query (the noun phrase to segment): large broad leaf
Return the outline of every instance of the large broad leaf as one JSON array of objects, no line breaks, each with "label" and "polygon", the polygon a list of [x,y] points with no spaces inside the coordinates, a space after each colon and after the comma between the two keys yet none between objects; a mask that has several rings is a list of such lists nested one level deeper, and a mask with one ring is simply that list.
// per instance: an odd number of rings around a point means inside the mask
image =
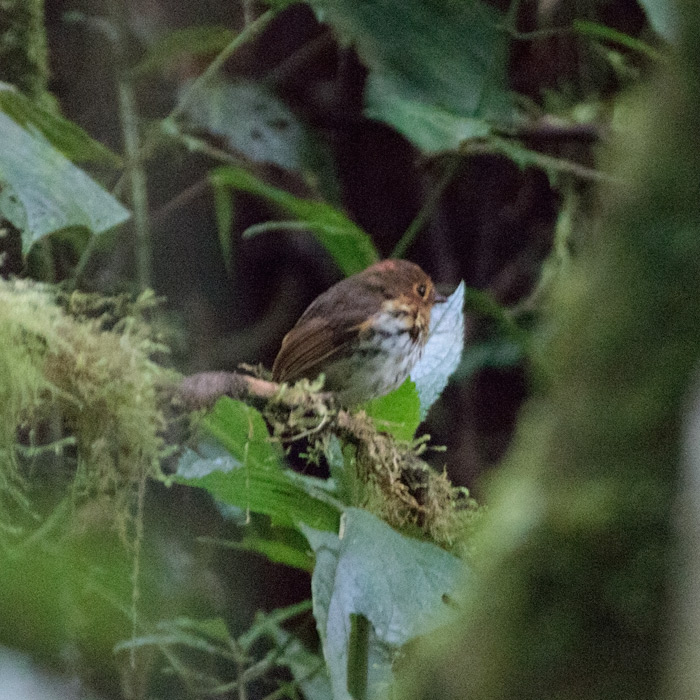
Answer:
[{"label": "large broad leaf", "polygon": [[103,233],[128,219],[129,213],[122,205],[84,172],[75,166],[41,136],[27,131],[4,113],[0,113],[0,213],[22,232],[23,249],[25,253],[41,238],[62,229],[83,227],[95,234]]},{"label": "large broad leaf", "polygon": [[[447,621],[451,611],[445,601],[462,581],[464,571],[462,562],[435,545],[403,536],[368,511],[348,508],[343,517],[341,536],[302,528],[316,555],[316,565],[312,579],[313,608],[333,689],[334,700],[345,700],[352,697],[348,689],[348,677],[354,678],[353,684],[358,683],[358,670],[367,669],[367,698],[385,698],[392,681],[392,663],[397,649],[415,637],[429,632]],[[351,633],[352,626],[363,628],[362,617],[368,624],[365,635]],[[349,655],[354,661],[348,669]]]},{"label": "large broad leaf", "polygon": [[420,401],[420,416],[423,420],[433,404],[441,394],[447,384],[449,378],[459,365],[464,347],[464,306],[465,286],[463,281],[444,304],[437,304],[432,308],[429,338],[421,358],[411,371],[410,378],[415,383]]},{"label": "large broad leaf", "polygon": [[408,99],[395,91],[384,77],[378,76],[368,82],[366,93],[366,113],[368,117],[386,122],[409,139],[424,152],[428,154],[457,149],[462,142],[468,139],[484,138],[490,134],[491,128],[485,119],[461,116],[455,113],[421,101]]},{"label": "large broad leaf", "polygon": [[273,204],[282,211],[298,220],[305,228],[312,232],[332,256],[344,274],[349,275],[361,271],[378,260],[379,256],[369,236],[343,213],[325,202],[301,199],[283,190],[270,186],[241,168],[229,167],[222,167],[214,170],[211,174],[212,181],[216,187],[226,186],[260,196]]},{"label": "large broad leaf", "polygon": [[228,456],[203,456],[191,450],[186,451],[180,461],[175,479],[178,483],[203,488],[223,503],[270,516],[274,522],[288,526],[296,526],[301,522],[322,530],[337,530],[340,511],[330,502],[324,480],[296,474],[282,467],[282,454],[279,446],[272,442],[260,412],[245,404],[225,397],[218,401],[211,413],[204,420],[204,428],[226,448]]},{"label": "large broad leaf", "polygon": [[71,161],[81,163],[96,163],[120,167],[123,161],[118,155],[91,137],[79,126],[59,115],[49,111],[31,101],[11,85],[0,82],[0,111],[7,115],[19,125],[30,131],[38,131],[58,150]]},{"label": "large broad leaf", "polygon": [[[362,0],[312,0],[312,4],[322,11],[324,20],[330,23],[347,43],[354,45],[370,71],[367,107],[372,116],[394,125],[419,146],[426,142],[421,121],[452,121],[464,117],[510,122],[512,109],[507,89],[507,61],[508,35],[502,28],[505,19],[497,10],[478,0],[459,2],[452,0]],[[432,134],[429,150],[452,147],[457,133],[468,125],[452,123],[447,130],[440,129],[446,138],[441,146]],[[401,111],[409,110],[419,112],[422,118],[413,125],[395,112],[398,104]],[[430,108],[436,108],[436,117],[429,117]]]}]

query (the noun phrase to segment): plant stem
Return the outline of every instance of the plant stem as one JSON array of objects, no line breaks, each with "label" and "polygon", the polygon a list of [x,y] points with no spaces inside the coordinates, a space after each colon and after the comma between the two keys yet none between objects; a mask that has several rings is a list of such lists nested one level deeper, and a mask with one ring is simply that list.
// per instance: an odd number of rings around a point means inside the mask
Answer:
[{"label": "plant stem", "polygon": [[251,24],[254,20],[254,13],[253,0],[242,0],[243,16],[244,25],[247,26]]},{"label": "plant stem", "polygon": [[124,71],[119,79],[118,91],[119,105],[127,168],[130,178],[131,201],[134,212],[134,226],[136,241],[137,279],[140,290],[146,289],[150,283],[151,257],[151,246],[148,210],[147,185],[145,170],[140,154],[140,142],[138,116],[133,86]]},{"label": "plant stem", "polygon": [[421,209],[404,233],[392,252],[390,257],[395,258],[403,258],[419,233],[432,215],[437,205],[445,190],[453,178],[461,161],[459,157],[451,156],[442,176],[435,187],[429,194]]},{"label": "plant stem", "polygon": [[204,72],[195,79],[183,93],[177,104],[165,120],[172,121],[176,119],[191,106],[198,91],[210,81],[223,65],[239,47],[247,43],[259,35],[279,10],[269,9],[257,19],[246,26],[214,59],[207,67]]},{"label": "plant stem", "polygon": [[583,181],[600,182],[611,184],[623,184],[623,180],[617,176],[594,169],[566,159],[548,155],[521,145],[516,141],[495,136],[491,136],[487,140],[471,141],[464,141],[459,150],[460,155],[468,157],[474,155],[502,155],[514,161],[522,167],[534,167],[549,173],[558,173],[569,174]]},{"label": "plant stem", "polygon": [[[137,487],[136,502],[136,509],[134,522],[135,528],[133,546],[134,550],[133,557],[132,584],[131,609],[132,641],[136,639],[138,623],[138,606],[140,595],[140,589],[139,585],[142,543],[144,531],[144,510],[146,483],[147,476],[144,470],[140,475]],[[130,649],[130,666],[133,672],[136,668],[136,649],[133,645]]]},{"label": "plant stem", "polygon": [[363,614],[350,613],[350,637],[348,643],[347,676],[347,688],[350,695],[356,700],[366,700],[368,696],[368,671],[369,637],[371,626],[369,621]]}]

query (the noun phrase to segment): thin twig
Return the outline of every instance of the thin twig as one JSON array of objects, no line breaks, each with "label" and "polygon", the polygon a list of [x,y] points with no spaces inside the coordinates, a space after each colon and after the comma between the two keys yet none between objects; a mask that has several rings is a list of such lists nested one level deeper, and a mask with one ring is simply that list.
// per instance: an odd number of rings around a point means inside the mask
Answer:
[{"label": "thin twig", "polygon": [[552,156],[528,149],[498,137],[492,137],[487,140],[473,141],[465,141],[460,147],[459,151],[462,156],[481,155],[502,155],[518,162],[513,156],[513,151],[519,149],[528,159],[526,165],[544,170],[572,175],[583,180],[613,184],[625,184],[622,179],[613,175],[596,170],[573,161]]},{"label": "thin twig", "polygon": [[243,31],[234,38],[214,59],[207,67],[188,87],[183,93],[178,102],[165,121],[173,121],[183,114],[191,105],[199,92],[213,77],[230,57],[242,46],[258,36],[279,11],[271,8],[254,21],[246,26]]},{"label": "thin twig", "polygon": [[190,186],[180,192],[174,197],[167,202],[155,212],[152,217],[152,223],[156,227],[180,208],[188,204],[194,199],[205,192],[210,186],[210,180],[207,178],[202,178]]},{"label": "thin twig", "polygon": [[[140,596],[140,590],[139,586],[142,543],[144,532],[144,513],[146,482],[145,470],[139,477],[137,489],[137,497],[135,519],[134,547],[132,581],[131,612],[132,634],[132,640],[136,638],[138,622],[138,604]],[[130,650],[130,664],[132,671],[136,669],[136,649],[133,645]]]},{"label": "thin twig", "polygon": [[197,137],[178,132],[171,134],[190,151],[204,154],[215,160],[234,165],[241,166],[243,163],[242,159],[238,158],[232,154],[222,149],[216,147]]},{"label": "thin twig", "polygon": [[403,258],[419,233],[423,228],[432,215],[445,190],[454,177],[461,161],[460,157],[451,157],[442,176],[436,185],[431,191],[421,209],[399,240],[391,254],[391,258]]},{"label": "thin twig", "polygon": [[317,426],[313,427],[298,434],[283,438],[284,442],[293,442],[298,441],[318,432],[328,423],[328,416],[324,415],[322,419]]},{"label": "thin twig", "polygon": [[498,25],[497,28],[507,34],[511,39],[519,41],[532,41],[557,37],[577,33],[574,27],[561,27],[542,29],[525,32],[520,32],[510,27],[503,25]]},{"label": "thin twig", "polygon": [[294,680],[290,683],[285,684],[276,690],[262,698],[262,700],[277,700],[280,698],[288,697],[288,693],[287,686],[300,686],[305,682],[312,679],[316,675],[324,670],[325,666],[323,662],[320,662],[317,667],[314,668],[299,678]]},{"label": "thin twig", "polygon": [[322,52],[330,49],[334,44],[334,39],[331,31],[324,31],[323,33],[304,44],[286,58],[279,64],[270,70],[265,78],[265,83],[278,88],[283,86],[293,79],[301,76],[304,68],[312,63]]}]

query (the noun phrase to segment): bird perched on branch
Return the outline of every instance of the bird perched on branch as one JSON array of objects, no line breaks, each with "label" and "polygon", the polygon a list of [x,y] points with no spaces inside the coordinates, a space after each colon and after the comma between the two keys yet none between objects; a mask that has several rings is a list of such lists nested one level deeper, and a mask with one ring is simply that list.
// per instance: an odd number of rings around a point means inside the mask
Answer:
[{"label": "bird perched on branch", "polygon": [[339,282],[316,298],[285,337],[273,366],[273,379],[278,382],[293,382],[302,378],[314,379],[323,373],[326,379],[324,389],[334,393],[341,405],[354,405],[390,392],[402,384],[421,355],[429,334],[431,311],[435,303],[447,301],[436,290],[430,277],[416,264],[402,260],[385,260]]}]

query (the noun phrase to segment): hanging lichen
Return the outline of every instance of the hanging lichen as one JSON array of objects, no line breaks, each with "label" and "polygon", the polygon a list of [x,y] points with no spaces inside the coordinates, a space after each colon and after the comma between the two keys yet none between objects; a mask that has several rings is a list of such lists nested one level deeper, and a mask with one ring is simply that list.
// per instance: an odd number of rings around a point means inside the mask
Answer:
[{"label": "hanging lichen", "polygon": [[[52,467],[73,463],[73,486],[75,494],[108,493],[113,495],[147,475],[156,475],[165,446],[162,434],[166,426],[161,392],[173,381],[175,375],[152,360],[152,355],[165,349],[151,339],[151,331],[144,319],[144,311],[155,303],[151,294],[143,294],[134,304],[77,294],[59,299],[51,288],[26,282],[0,281],[0,504],[22,501],[28,487],[24,469],[40,454],[53,453]],[[7,512],[3,509],[0,520],[8,524]]]}]

